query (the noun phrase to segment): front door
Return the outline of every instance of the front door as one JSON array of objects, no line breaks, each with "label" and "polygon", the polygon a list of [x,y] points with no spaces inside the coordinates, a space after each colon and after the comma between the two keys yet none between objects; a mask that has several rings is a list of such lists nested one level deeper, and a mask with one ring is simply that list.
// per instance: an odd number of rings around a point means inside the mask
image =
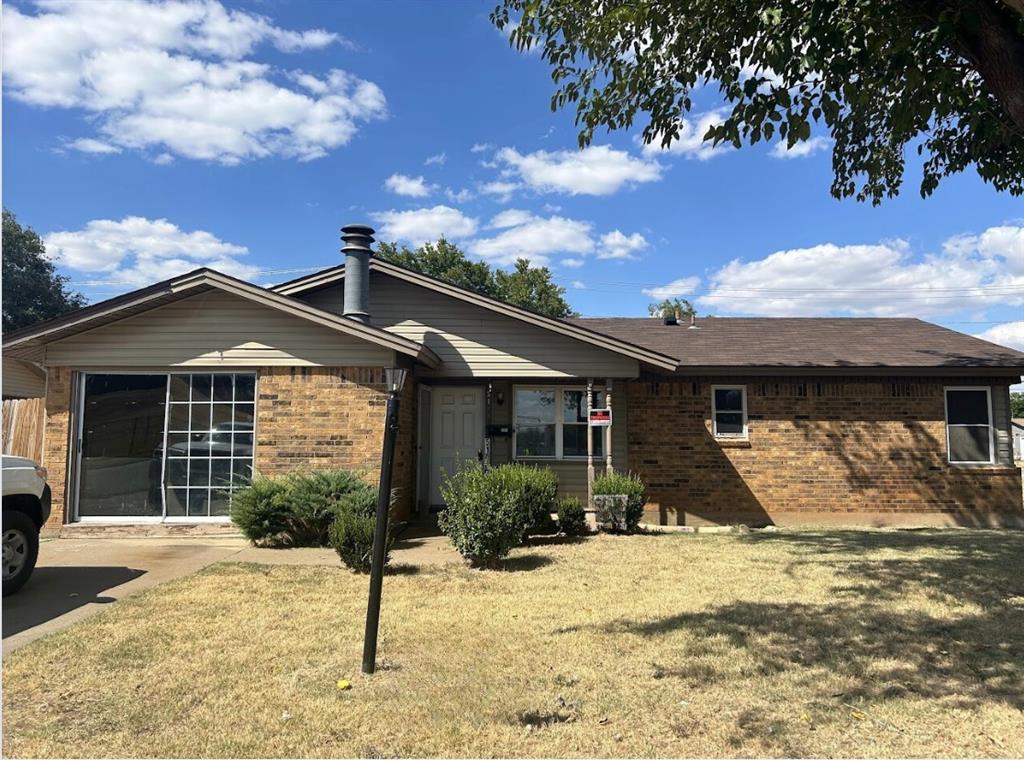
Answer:
[{"label": "front door", "polygon": [[439,490],[446,476],[455,473],[468,462],[482,460],[484,440],[484,389],[480,387],[434,387],[432,394],[431,450],[430,463],[431,471],[430,500],[432,505],[444,505],[444,500]]}]

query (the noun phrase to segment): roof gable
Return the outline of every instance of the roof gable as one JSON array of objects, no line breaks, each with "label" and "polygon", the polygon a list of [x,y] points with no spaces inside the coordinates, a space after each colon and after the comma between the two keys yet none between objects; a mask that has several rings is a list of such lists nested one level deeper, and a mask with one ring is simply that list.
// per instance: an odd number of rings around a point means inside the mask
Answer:
[{"label": "roof gable", "polygon": [[4,353],[27,357],[35,355],[43,345],[97,328],[209,290],[219,290],[325,327],[404,354],[430,367],[437,367],[439,358],[427,347],[380,329],[319,309],[290,296],[263,288],[210,269],[203,268],[91,306],[28,328],[13,332],[3,338]]},{"label": "roof gable", "polygon": [[[673,370],[679,364],[676,357],[609,334],[594,331],[583,325],[570,321],[552,318],[480,294],[374,257],[370,262],[370,270],[430,290],[511,318],[630,358],[664,370]],[[343,264],[274,286],[271,290],[288,295],[294,295],[326,287],[343,280],[345,275]]]}]

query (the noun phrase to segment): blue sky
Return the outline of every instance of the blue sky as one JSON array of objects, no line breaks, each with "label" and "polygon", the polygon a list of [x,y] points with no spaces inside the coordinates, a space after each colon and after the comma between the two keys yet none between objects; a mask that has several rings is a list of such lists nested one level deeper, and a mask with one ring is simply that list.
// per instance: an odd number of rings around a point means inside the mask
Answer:
[{"label": "blue sky", "polygon": [[38,4],[18,0],[4,7],[4,205],[41,233],[74,285],[95,301],[204,264],[267,284],[339,262],[338,227],[347,222],[370,222],[384,238],[414,243],[443,233],[474,255],[505,266],[519,254],[549,264],[574,307],[586,315],[645,315],[647,304],[661,294],[690,297],[704,314],[918,316],[1024,348],[1024,201],[994,191],[970,173],[949,179],[928,200],[918,197],[917,156],[912,154],[902,195],[878,207],[830,197],[830,147],[821,136],[806,155],[781,157],[769,146],[712,151],[698,139],[720,105],[711,90],[700,91],[688,135],[670,151],[643,149],[633,133],[598,134],[591,149],[578,153],[572,112],[551,113],[549,69],[538,56],[516,52],[486,18],[494,2],[334,2]]}]

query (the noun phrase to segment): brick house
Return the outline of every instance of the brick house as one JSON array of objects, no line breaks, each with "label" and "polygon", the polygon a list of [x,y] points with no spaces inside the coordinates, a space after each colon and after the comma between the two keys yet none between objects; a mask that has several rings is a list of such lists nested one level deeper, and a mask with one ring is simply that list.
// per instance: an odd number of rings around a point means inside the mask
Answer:
[{"label": "brick house", "polygon": [[[336,466],[358,470],[372,483],[378,476],[385,404],[384,368],[399,366],[411,370],[404,387],[395,476],[399,513],[412,518],[442,505],[438,484],[465,460],[531,462],[556,470],[562,492],[586,497],[591,474],[609,468],[636,471],[648,484],[647,521],[664,524],[769,523],[1024,525],[1020,469],[1013,467],[1008,389],[1024,372],[1024,354],[914,319],[699,319],[684,325],[649,319],[550,319],[371,257],[369,228],[345,227],[346,263],[268,289],[203,268],[5,336],[3,355],[46,368],[44,456],[55,501],[50,530],[72,523],[224,522],[233,493],[257,475]],[[608,427],[588,426],[589,408],[610,409]]]}]

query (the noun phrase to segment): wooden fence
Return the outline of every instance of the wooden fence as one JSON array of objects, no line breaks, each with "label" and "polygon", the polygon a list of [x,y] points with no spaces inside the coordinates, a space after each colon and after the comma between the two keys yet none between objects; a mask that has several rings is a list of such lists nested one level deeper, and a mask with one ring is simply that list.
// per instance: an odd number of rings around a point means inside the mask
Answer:
[{"label": "wooden fence", "polygon": [[44,419],[44,398],[29,398],[27,399],[10,399],[2,401],[2,454],[26,457],[39,463],[42,455]]}]

